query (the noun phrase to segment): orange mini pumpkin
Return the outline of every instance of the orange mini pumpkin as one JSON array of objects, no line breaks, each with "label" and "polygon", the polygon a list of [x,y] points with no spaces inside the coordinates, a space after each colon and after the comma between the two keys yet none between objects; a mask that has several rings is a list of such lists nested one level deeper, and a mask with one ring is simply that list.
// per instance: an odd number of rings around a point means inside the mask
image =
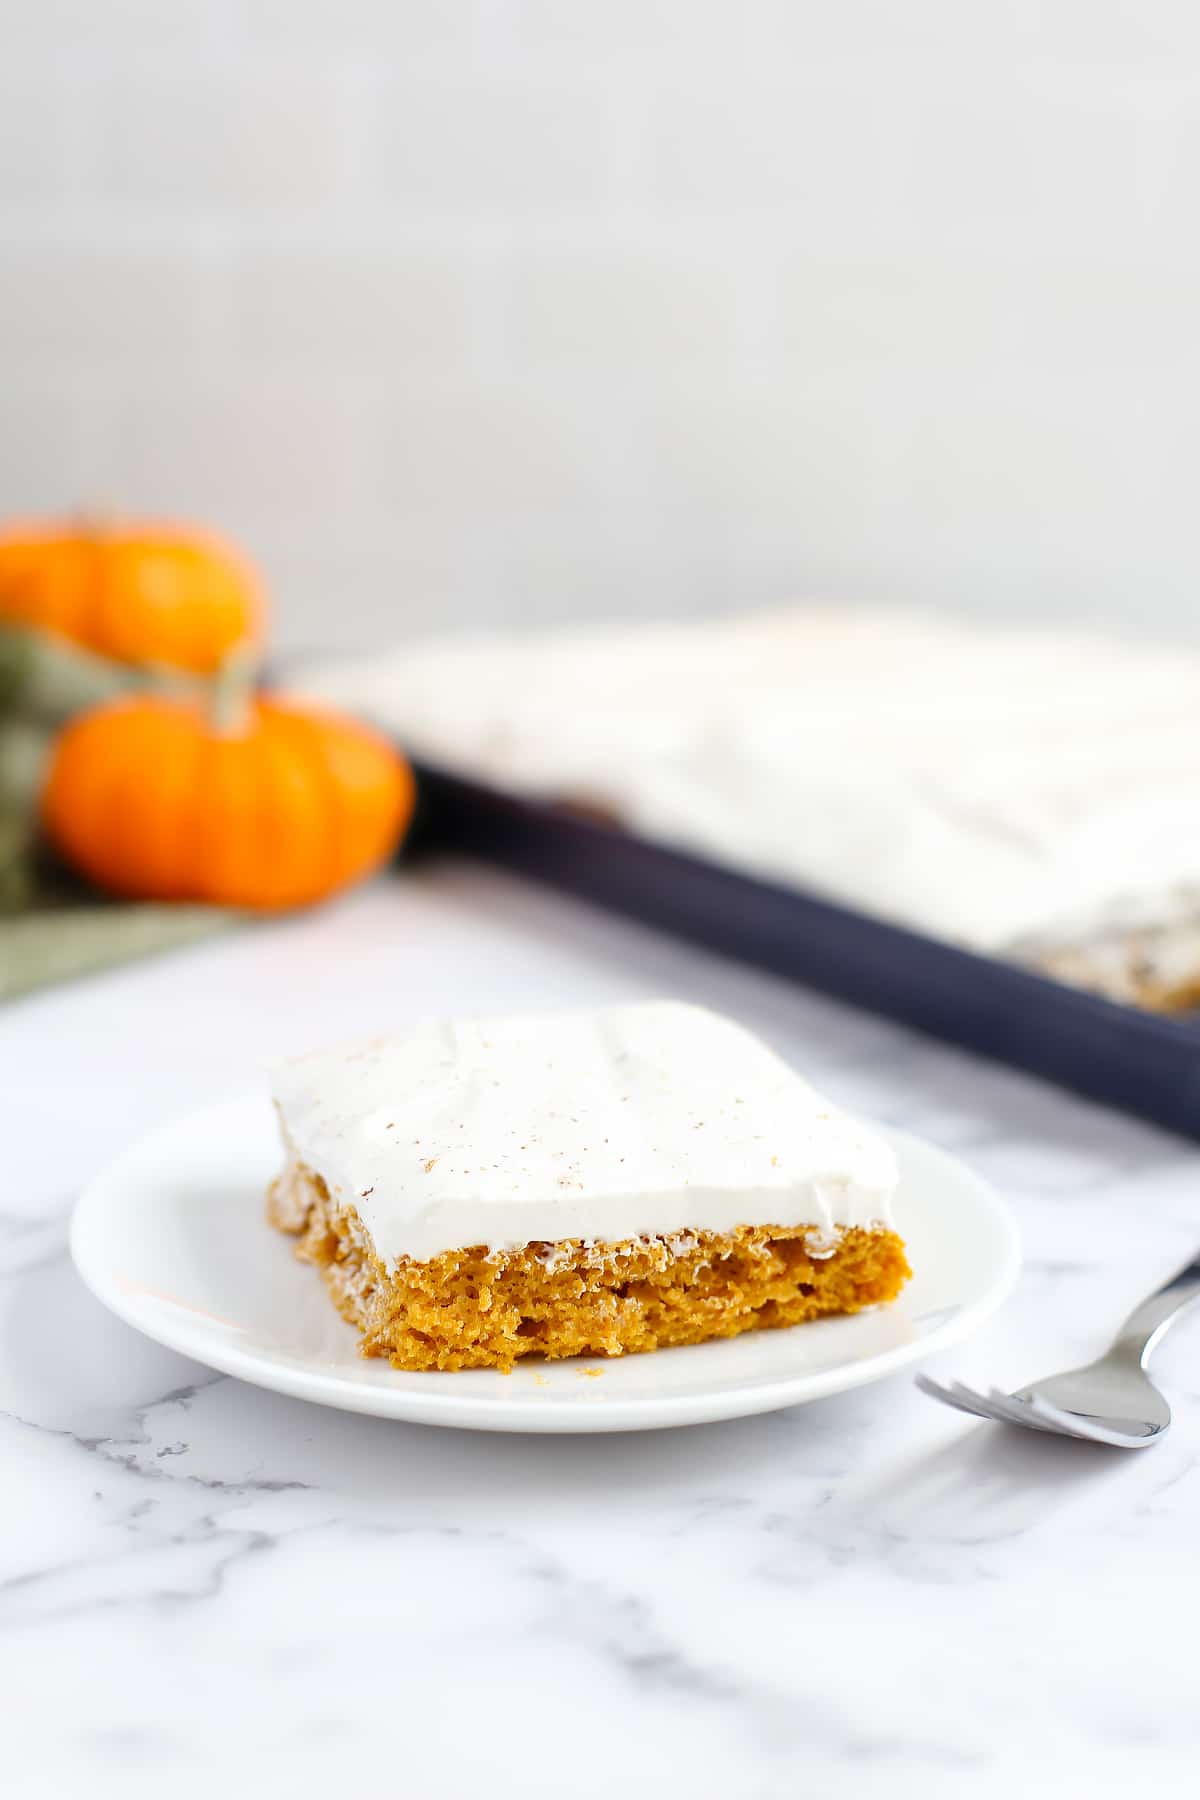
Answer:
[{"label": "orange mini pumpkin", "polygon": [[255,573],[236,551],[210,534],[163,527],[113,528],[84,524],[62,529],[33,526],[0,533],[0,622],[48,632],[120,662],[164,665],[204,674],[215,672],[234,645],[260,639],[266,614],[261,587]]},{"label": "orange mini pumpkin", "polygon": [[202,901],[269,911],[314,902],[364,875],[392,854],[412,814],[415,784],[409,767],[382,736],[348,719],[266,698],[232,700],[224,690],[215,716],[198,700],[139,696],[104,705],[73,720],[56,743],[43,796],[43,818],[49,837],[66,860],[99,887],[128,898]]}]

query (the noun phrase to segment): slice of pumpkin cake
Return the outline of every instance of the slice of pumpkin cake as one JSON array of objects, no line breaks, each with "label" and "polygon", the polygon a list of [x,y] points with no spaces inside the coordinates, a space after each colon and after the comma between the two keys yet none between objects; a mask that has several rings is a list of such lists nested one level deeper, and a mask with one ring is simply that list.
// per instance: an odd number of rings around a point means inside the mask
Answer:
[{"label": "slice of pumpkin cake", "polygon": [[336,1306],[362,1333],[362,1351],[407,1369],[511,1368],[521,1357],[615,1356],[787,1326],[892,1300],[910,1272],[890,1214],[897,1177],[892,1151],[880,1137],[834,1108],[748,1031],[704,1009],[662,1001],[593,1011],[427,1025],[401,1036],[298,1057],[276,1071],[275,1094],[287,1159],[269,1194],[269,1219],[297,1239],[297,1254],[319,1267]]}]

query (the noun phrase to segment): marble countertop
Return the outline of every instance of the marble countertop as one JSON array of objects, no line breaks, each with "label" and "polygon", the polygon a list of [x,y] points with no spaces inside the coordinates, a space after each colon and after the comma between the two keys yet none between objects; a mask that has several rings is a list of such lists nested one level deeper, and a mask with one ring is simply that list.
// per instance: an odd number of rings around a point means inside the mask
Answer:
[{"label": "marble countertop", "polygon": [[907,1377],[772,1416],[656,1435],[540,1440],[441,1431],[324,1411],[225,1379],[138,1338],[87,1295],[64,1252],[67,1217],[78,1185],[142,1130],[248,1084],[266,1057],[321,1039],[393,1026],[411,1016],[676,994],[737,1014],[841,1101],[956,1150],[1010,1199],[1024,1233],[1027,1266],[1015,1297],[973,1342],[939,1360],[941,1369],[1012,1384],[1090,1355],[1127,1306],[1195,1251],[1200,1237],[1200,1149],[799,990],[495,875],[449,863],[370,888],[336,906],[29,998],[0,1013],[5,1177],[0,1214],[0,1703],[5,1789],[15,1796],[245,1792],[394,1792],[426,1797],[781,1800],[846,1792],[925,1796],[1193,1794],[1200,1764],[1195,1635],[1200,1595],[1200,1331],[1181,1323],[1156,1365],[1178,1419],[1164,1444],[1124,1456],[977,1425],[919,1396]]}]

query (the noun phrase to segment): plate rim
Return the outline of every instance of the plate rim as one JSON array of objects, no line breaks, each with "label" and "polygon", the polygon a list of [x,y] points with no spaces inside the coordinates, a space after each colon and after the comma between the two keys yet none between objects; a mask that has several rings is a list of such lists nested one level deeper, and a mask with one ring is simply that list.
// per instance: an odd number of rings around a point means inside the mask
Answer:
[{"label": "plate rim", "polygon": [[[947,1166],[997,1232],[1003,1252],[987,1287],[941,1323],[903,1343],[814,1372],[784,1374],[749,1387],[703,1388],[694,1393],[608,1398],[602,1390],[585,1406],[550,1398],[508,1398],[459,1392],[451,1386],[439,1393],[354,1383],[337,1373],[326,1373],[284,1360],[277,1362],[214,1337],[199,1349],[186,1313],[165,1308],[149,1315],[143,1297],[121,1286],[111,1261],[94,1247],[103,1237],[96,1229],[113,1182],[119,1184],[125,1168],[152,1154],[157,1143],[226,1113],[270,1105],[262,1093],[244,1090],[172,1118],[137,1138],[84,1185],[73,1208],[67,1240],[72,1263],[90,1293],[115,1316],[150,1340],[190,1360],[263,1389],[338,1410],[443,1428],[545,1435],[577,1435],[676,1428],[754,1416],[827,1397],[878,1381],[964,1340],[992,1316],[1011,1294],[1021,1269],[1021,1237],[1012,1211],[990,1184],[954,1154],[905,1129],[884,1124],[874,1126],[892,1145],[913,1144],[921,1154]],[[448,1384],[471,1371],[446,1371],[440,1375]]]}]

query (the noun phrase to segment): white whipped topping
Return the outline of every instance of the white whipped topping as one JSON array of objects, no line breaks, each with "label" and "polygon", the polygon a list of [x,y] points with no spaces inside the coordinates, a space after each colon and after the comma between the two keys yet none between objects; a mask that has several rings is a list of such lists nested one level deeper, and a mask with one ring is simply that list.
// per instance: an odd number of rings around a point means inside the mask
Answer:
[{"label": "white whipped topping", "polygon": [[368,713],[429,759],[540,797],[572,796],[610,806],[631,829],[825,894],[926,931],[990,950],[1116,928],[1131,912],[1144,921],[1200,916],[1200,655],[1037,627],[986,627],[932,616],[811,606],[749,617],[684,624],[621,625],[438,641],[305,676],[305,690]]},{"label": "white whipped topping", "polygon": [[834,1109],[749,1032],[706,1010],[670,1001],[593,1011],[426,1025],[403,1036],[298,1057],[275,1070],[275,1096],[289,1147],[300,1162],[325,1179],[335,1200],[355,1207],[382,1259],[427,1258],[448,1249],[482,1245],[494,1250],[572,1238],[599,1241],[733,1229],[742,1224],[811,1225],[823,1245],[843,1227],[887,1224],[897,1177],[893,1153],[881,1138]]}]

